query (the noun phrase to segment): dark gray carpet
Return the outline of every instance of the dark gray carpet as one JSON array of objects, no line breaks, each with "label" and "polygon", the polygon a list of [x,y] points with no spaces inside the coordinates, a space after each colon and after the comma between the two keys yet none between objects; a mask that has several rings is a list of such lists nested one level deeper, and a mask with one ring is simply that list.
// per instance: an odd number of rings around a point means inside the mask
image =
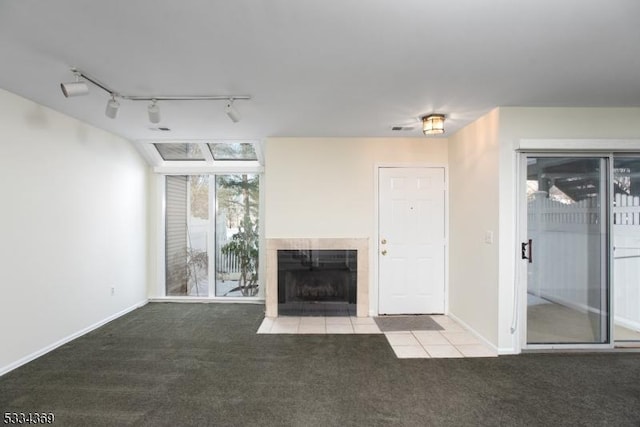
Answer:
[{"label": "dark gray carpet", "polygon": [[375,317],[374,319],[379,328],[382,332],[403,331],[417,331],[422,330],[429,331],[431,330],[436,331],[445,329],[442,327],[428,315],[414,315],[410,316],[391,316]]},{"label": "dark gray carpet", "polygon": [[536,354],[477,359],[397,359],[383,335],[255,335],[263,316],[263,307],[255,305],[154,303],[145,306],[0,378],[0,411],[53,411],[59,426],[457,426],[551,426],[582,425],[638,426],[640,422],[640,354]]}]

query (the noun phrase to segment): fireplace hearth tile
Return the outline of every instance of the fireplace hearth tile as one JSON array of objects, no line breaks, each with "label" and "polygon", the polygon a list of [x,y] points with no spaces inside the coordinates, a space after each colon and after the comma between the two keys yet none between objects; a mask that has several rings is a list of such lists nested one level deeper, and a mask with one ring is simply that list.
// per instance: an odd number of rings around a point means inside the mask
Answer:
[{"label": "fireplace hearth tile", "polygon": [[300,324],[298,328],[298,333],[301,334],[326,334],[326,328],[324,324],[311,325],[307,324],[307,325]]},{"label": "fireplace hearth tile", "polygon": [[292,323],[299,324],[301,318],[298,316],[283,316],[275,318],[275,323],[282,324],[290,324]]},{"label": "fireplace hearth tile", "polygon": [[325,317],[300,317],[300,326],[324,326],[326,323]]},{"label": "fireplace hearth tile", "polygon": [[343,316],[341,317],[335,316],[325,317],[327,327],[329,325],[346,325],[351,326],[352,324],[350,317]]},{"label": "fireplace hearth tile", "polygon": [[275,321],[275,319],[271,318],[265,318],[261,324],[257,332],[259,334],[263,334],[270,333],[271,329],[272,328]]},{"label": "fireplace hearth tile", "polygon": [[[294,334],[298,333],[299,323],[299,318],[277,318],[270,331],[270,333]],[[287,319],[283,321],[281,321],[282,319]]]},{"label": "fireplace hearth tile", "polygon": [[353,325],[354,333],[357,334],[380,334],[382,333],[379,329],[377,325],[373,324],[355,324]]},{"label": "fireplace hearth tile", "polygon": [[347,324],[329,324],[329,322],[326,326],[326,330],[327,334],[354,334],[354,330],[352,325],[350,322]]},{"label": "fireplace hearth tile", "polygon": [[270,331],[269,333],[272,334],[297,334],[298,332],[298,328],[297,326],[285,325],[274,325]]}]

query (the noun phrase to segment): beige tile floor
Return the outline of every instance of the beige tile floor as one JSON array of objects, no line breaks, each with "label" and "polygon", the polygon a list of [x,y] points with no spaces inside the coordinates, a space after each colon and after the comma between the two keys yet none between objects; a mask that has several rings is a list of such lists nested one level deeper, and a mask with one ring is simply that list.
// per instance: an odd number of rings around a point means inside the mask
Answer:
[{"label": "beige tile floor", "polygon": [[[497,353],[452,319],[443,315],[431,316],[444,329],[440,331],[409,331],[389,332],[383,333],[398,358],[453,358],[476,357],[496,357]],[[257,334],[382,334],[373,318],[367,317],[303,317],[287,316],[275,318],[265,318],[258,330]]]}]

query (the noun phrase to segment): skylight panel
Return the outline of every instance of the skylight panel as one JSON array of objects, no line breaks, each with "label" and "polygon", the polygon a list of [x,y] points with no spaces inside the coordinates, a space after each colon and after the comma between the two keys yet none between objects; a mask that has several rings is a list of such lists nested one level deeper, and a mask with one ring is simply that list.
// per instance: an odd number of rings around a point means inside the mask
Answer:
[{"label": "skylight panel", "polygon": [[155,143],[153,144],[164,161],[202,161],[206,159],[201,152],[198,144],[194,143]]},{"label": "skylight panel", "polygon": [[253,143],[240,142],[234,143],[225,142],[223,143],[209,143],[208,145],[215,161],[256,161],[258,160],[255,148]]}]

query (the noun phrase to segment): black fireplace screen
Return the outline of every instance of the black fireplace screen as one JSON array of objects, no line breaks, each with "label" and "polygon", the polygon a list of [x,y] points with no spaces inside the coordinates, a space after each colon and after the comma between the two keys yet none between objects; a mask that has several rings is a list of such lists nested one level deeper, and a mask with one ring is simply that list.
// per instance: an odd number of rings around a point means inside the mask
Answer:
[{"label": "black fireplace screen", "polygon": [[278,309],[279,315],[304,315],[347,316],[356,314],[357,264],[357,250],[278,250]]}]

